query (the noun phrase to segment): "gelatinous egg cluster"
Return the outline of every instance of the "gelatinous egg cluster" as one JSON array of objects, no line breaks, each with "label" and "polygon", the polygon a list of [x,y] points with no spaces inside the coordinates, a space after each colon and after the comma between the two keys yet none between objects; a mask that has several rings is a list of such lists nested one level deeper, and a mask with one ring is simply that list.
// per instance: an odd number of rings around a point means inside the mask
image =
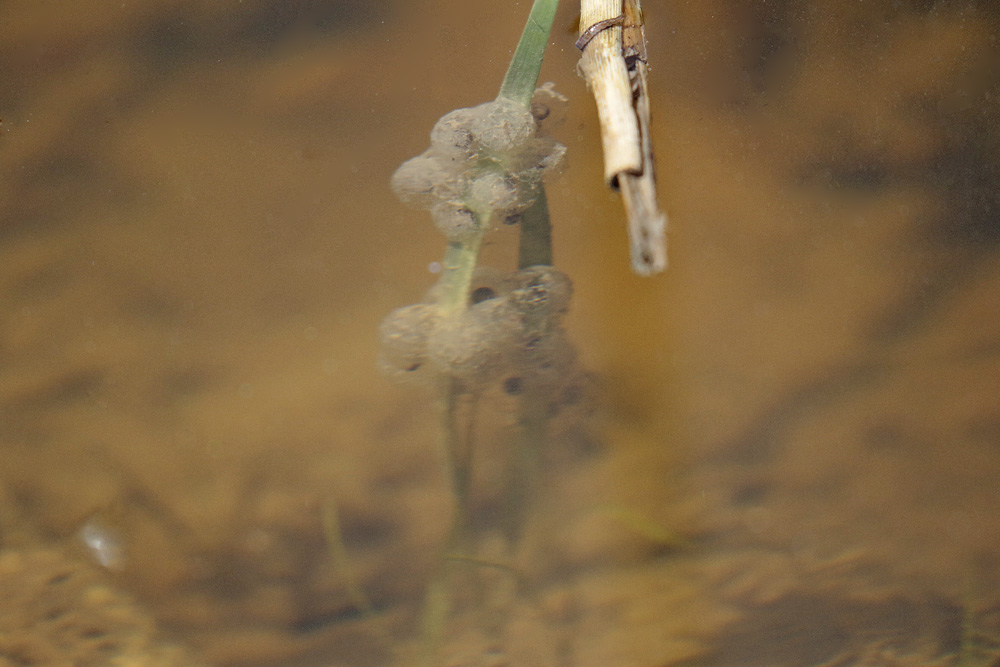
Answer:
[{"label": "gelatinous egg cluster", "polygon": [[556,386],[575,363],[575,354],[560,323],[568,309],[572,289],[570,280],[561,272],[549,266],[536,266],[503,275],[490,271],[477,271],[466,309],[446,317],[442,316],[432,290],[428,301],[396,309],[384,320],[381,327],[382,349],[380,364],[390,375],[428,380],[442,376],[456,378],[469,390],[478,390],[495,381],[513,378],[511,394],[527,386]]},{"label": "gelatinous egg cluster", "polygon": [[484,232],[493,219],[511,222],[535,201],[543,175],[556,167],[563,159],[566,148],[539,130],[563,98],[548,87],[540,88],[530,108],[504,97],[475,107],[455,110],[440,118],[431,132],[431,147],[422,154],[403,163],[392,177],[392,189],[404,203],[430,211],[437,227],[452,241],[460,241]]}]

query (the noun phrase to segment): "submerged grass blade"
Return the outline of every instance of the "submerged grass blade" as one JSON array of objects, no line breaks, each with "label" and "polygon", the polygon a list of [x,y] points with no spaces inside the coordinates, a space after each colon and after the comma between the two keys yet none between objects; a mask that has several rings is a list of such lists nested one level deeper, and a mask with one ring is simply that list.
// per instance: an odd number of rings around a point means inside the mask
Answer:
[{"label": "submerged grass blade", "polygon": [[522,103],[525,107],[529,106],[535,91],[543,57],[548,41],[559,0],[535,0],[528,19],[500,89],[499,97],[504,97]]},{"label": "submerged grass blade", "polygon": [[518,269],[523,269],[537,265],[544,265],[551,266],[553,262],[551,230],[546,194],[543,186],[539,186],[539,191],[537,199],[521,216],[520,228]]},{"label": "submerged grass blade", "polygon": [[331,497],[326,499],[321,508],[323,527],[333,565],[343,581],[345,591],[358,612],[364,617],[369,620],[375,617],[376,613],[374,606],[365,594],[360,583],[351,565],[343,537],[339,516],[339,509],[335,500]]},{"label": "submerged grass blade", "polygon": [[[454,377],[447,385],[444,394],[445,428],[445,455],[452,480],[455,508],[452,524],[439,567],[427,587],[420,621],[422,636],[422,666],[432,665],[442,644],[451,607],[452,566],[459,562],[502,569],[517,577],[516,571],[501,564],[479,559],[462,552],[467,538],[469,505],[468,488],[470,481],[474,410],[466,418],[467,429],[463,437],[459,416],[460,387]],[[500,89],[498,97],[512,100],[528,108],[531,104],[559,0],[535,0],[522,35]],[[470,284],[486,229],[484,225],[482,232],[464,240],[450,242],[445,256],[439,303],[445,316],[457,316],[467,305]],[[519,268],[539,264],[551,264],[551,232],[544,189],[540,186],[539,197],[523,216],[522,235],[519,253]],[[476,210],[476,217],[487,221],[494,211]],[[530,450],[534,452],[540,436],[532,440]]]},{"label": "submerged grass blade", "polygon": [[[559,0],[535,0],[523,31],[497,96],[513,100],[529,108],[537,86],[537,82]],[[446,313],[451,314],[464,307],[473,271],[477,262],[482,236],[460,243],[451,243],[445,256],[441,303]],[[543,186],[538,200],[527,212],[527,225],[522,227],[522,235],[519,268],[536,264],[551,265],[551,231]],[[489,217],[490,211],[479,211],[476,215]]]}]

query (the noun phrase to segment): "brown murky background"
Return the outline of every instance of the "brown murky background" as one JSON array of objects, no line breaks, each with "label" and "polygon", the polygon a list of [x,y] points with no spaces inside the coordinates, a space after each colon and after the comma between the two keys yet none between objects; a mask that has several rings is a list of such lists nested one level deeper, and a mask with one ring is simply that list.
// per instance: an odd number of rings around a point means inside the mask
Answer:
[{"label": "brown murky background", "polygon": [[[389,310],[421,298],[444,244],[425,216],[394,201],[387,180],[398,164],[423,150],[440,114],[494,98],[530,2],[251,0],[108,2],[17,0],[0,9],[0,665],[209,664],[220,665],[403,665],[413,651],[419,602],[447,524],[449,497],[440,469],[435,405],[426,390],[394,386],[375,371],[378,323]],[[459,608],[440,661],[444,665],[1000,665],[1000,198],[999,13],[992,1],[646,0],[662,203],[671,215],[671,268],[653,280],[630,275],[619,201],[604,190],[593,102],[574,70],[574,5],[563,2],[542,76],[572,100],[559,138],[569,147],[570,167],[549,187],[557,263],[576,283],[570,329],[597,387],[593,416],[562,429],[545,457],[544,483],[520,566],[531,585],[503,614],[481,624],[481,610]],[[351,568],[378,613],[360,614],[323,534],[322,508],[337,507]],[[497,265],[511,262],[511,230],[500,230],[485,254]]]}]

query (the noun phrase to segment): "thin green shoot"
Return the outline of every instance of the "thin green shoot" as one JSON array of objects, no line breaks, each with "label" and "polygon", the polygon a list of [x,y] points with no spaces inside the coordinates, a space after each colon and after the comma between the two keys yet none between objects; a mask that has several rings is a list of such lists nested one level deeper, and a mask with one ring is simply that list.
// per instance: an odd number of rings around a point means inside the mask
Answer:
[{"label": "thin green shoot", "polygon": [[[460,562],[501,569],[520,579],[513,569],[494,562],[482,560],[463,553],[467,536],[468,488],[470,482],[474,411],[467,415],[467,428],[462,429],[459,403],[465,392],[452,377],[443,385],[445,453],[455,499],[455,512],[441,563],[426,590],[421,622],[422,636],[422,664],[431,665],[440,646],[451,604],[450,593],[451,572],[448,566]],[[559,0],[535,0],[498,95],[529,108],[536,89],[542,62]],[[444,317],[457,316],[466,307],[473,274],[488,225],[483,224],[481,232],[461,241],[450,242],[444,257],[438,304]],[[539,184],[538,199],[522,216],[522,232],[519,254],[519,268],[540,264],[552,265],[551,233],[544,188]],[[473,210],[476,218],[485,222],[493,215],[493,210]],[[537,423],[530,431],[535,435],[544,429]]]},{"label": "thin green shoot", "polygon": [[334,568],[341,577],[344,583],[344,588],[351,602],[364,618],[369,619],[375,617],[376,613],[374,606],[364,592],[350,564],[350,560],[343,539],[337,503],[333,498],[328,498],[322,505],[321,510],[323,527]]},{"label": "thin green shoot", "polygon": [[553,262],[551,227],[548,210],[547,199],[544,186],[540,184],[538,195],[534,203],[521,214],[518,265],[519,269],[542,265],[551,266]]},{"label": "thin green shoot", "polygon": [[546,49],[558,4],[558,0],[535,0],[527,22],[500,89],[499,97],[504,97],[521,103],[527,108],[530,104],[536,88],[545,49]]}]

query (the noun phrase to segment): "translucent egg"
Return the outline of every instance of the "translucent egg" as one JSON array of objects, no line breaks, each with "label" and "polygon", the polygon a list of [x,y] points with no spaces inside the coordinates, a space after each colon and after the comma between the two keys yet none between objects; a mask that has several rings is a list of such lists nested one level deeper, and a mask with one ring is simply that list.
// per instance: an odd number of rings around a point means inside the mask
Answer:
[{"label": "translucent egg", "polygon": [[520,215],[536,201],[540,190],[541,180],[525,178],[526,174],[522,172],[513,175],[517,194],[516,198],[507,205],[494,209],[494,219],[504,224],[515,224],[520,222]]},{"label": "translucent egg", "polygon": [[559,321],[568,310],[572,292],[572,284],[567,275],[551,266],[534,266],[509,274],[506,281],[510,288],[508,299],[513,307],[519,312],[529,317],[540,318],[551,325]]},{"label": "translucent egg", "polygon": [[495,268],[482,265],[478,265],[474,270],[469,291],[469,305],[473,306],[489,299],[502,298],[508,290],[505,275]]},{"label": "translucent egg", "polygon": [[504,98],[499,98],[495,101],[476,108],[478,112],[472,126],[472,133],[480,145],[496,155],[519,153],[535,135],[536,122],[530,111],[518,102]]},{"label": "translucent egg", "polygon": [[446,114],[439,119],[432,130],[430,137],[432,150],[449,159],[467,160],[472,158],[478,149],[472,129],[479,116],[478,107],[474,109],[465,108],[452,111]]},{"label": "translucent egg", "polygon": [[564,146],[547,137],[537,137],[516,156],[516,162],[512,164],[508,163],[510,168],[521,182],[537,188],[544,177],[558,174],[563,167],[566,150]]},{"label": "translucent egg", "polygon": [[534,146],[536,158],[536,166],[548,177],[558,175],[565,167],[565,158],[567,150],[565,146],[547,137],[537,139]]},{"label": "translucent egg", "polygon": [[453,173],[449,173],[445,179],[434,187],[434,194],[436,198],[436,203],[448,203],[461,206],[468,200],[467,193],[473,173],[471,169],[464,169]]},{"label": "translucent egg", "polygon": [[389,375],[398,377],[417,374],[426,375],[428,339],[440,318],[436,305],[421,303],[400,308],[393,311],[384,319],[380,327],[381,347],[379,361],[380,368]]},{"label": "translucent egg", "polygon": [[[469,290],[468,306],[472,306],[485,300],[502,296],[510,290],[507,281],[507,274],[493,267],[479,264],[474,270]],[[445,296],[446,287],[439,282],[428,290],[422,301],[426,303],[439,303]]]},{"label": "translucent egg", "polygon": [[540,130],[547,133],[556,129],[565,122],[568,98],[554,90],[554,83],[548,81],[535,91],[530,107],[531,113],[538,123]]},{"label": "translucent egg", "polygon": [[433,157],[428,151],[421,155],[410,159],[405,162],[396,170],[391,179],[391,187],[399,199],[405,203],[416,208],[429,209],[438,201],[438,191],[450,177],[440,161]]},{"label": "translucent egg", "polygon": [[507,209],[499,210],[494,212],[496,219],[506,226],[520,224],[522,220],[523,207],[513,207]]},{"label": "translucent egg", "polygon": [[470,307],[456,316],[442,321],[432,333],[428,345],[428,355],[434,365],[442,372],[462,380],[473,387],[480,387],[497,378],[509,365],[509,358],[515,347],[520,331],[520,322],[516,314],[509,309],[504,299],[495,298],[485,300]]},{"label": "translucent egg", "polygon": [[517,203],[520,194],[517,180],[505,174],[490,170],[484,170],[469,182],[468,200],[485,209],[493,210],[509,208]]},{"label": "translucent egg", "polygon": [[451,241],[463,241],[481,232],[481,222],[475,212],[463,204],[451,202],[441,202],[434,206],[431,211],[435,226]]}]

